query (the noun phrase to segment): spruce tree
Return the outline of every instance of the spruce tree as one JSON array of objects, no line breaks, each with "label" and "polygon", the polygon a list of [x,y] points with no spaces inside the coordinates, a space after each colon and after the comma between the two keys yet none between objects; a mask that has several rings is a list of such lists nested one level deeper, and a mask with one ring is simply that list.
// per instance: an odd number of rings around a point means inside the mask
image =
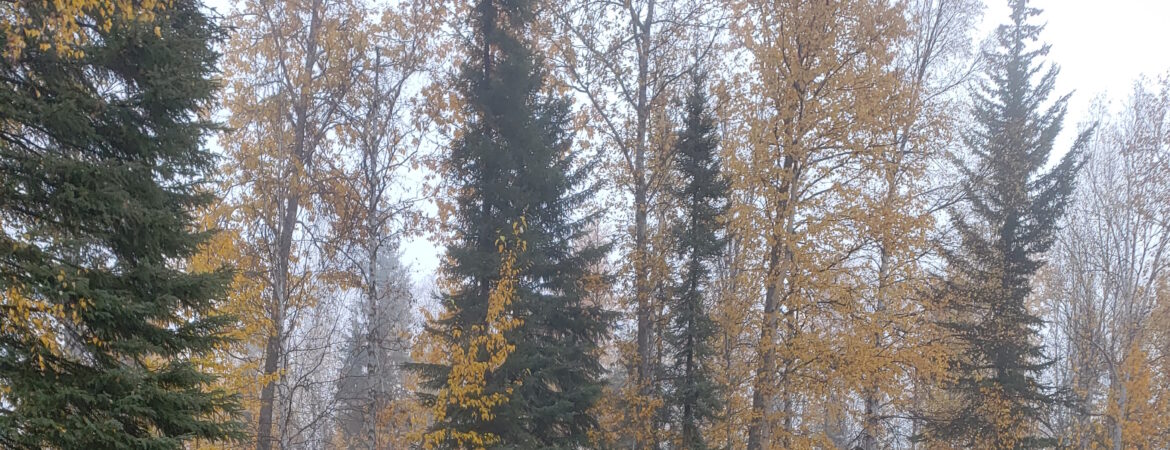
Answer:
[{"label": "spruce tree", "polygon": [[[381,412],[404,394],[402,367],[409,359],[410,344],[407,340],[410,323],[410,311],[412,300],[410,275],[407,267],[403,265],[395,244],[379,255],[373,279],[377,286],[377,294],[372,310],[365,295],[361,298],[342,353],[341,372],[335,396],[340,441],[352,448],[378,448],[367,433],[371,424],[376,427]],[[373,323],[368,323],[372,311]]]},{"label": "spruce tree", "polygon": [[[501,394],[507,399],[486,416],[465,405],[453,404],[432,428],[438,431],[492,436],[489,447],[513,449],[581,449],[597,422],[589,411],[601,393],[598,341],[608,332],[608,313],[586,299],[591,282],[599,275],[592,272],[608,249],[582,239],[598,213],[585,213],[594,188],[584,185],[589,164],[578,164],[570,145],[568,100],[543,93],[542,63],[528,41],[529,26],[534,17],[532,0],[479,0],[471,10],[472,39],[468,46],[468,57],[458,81],[466,123],[460,138],[454,142],[446,161],[447,179],[455,185],[454,237],[447,249],[446,277],[454,285],[441,295],[444,317],[428,326],[431,337],[446,345],[466,347],[474,330],[483,329],[491,292],[501,278],[501,237],[513,245],[513,230],[523,230],[517,238],[526,244],[515,253],[516,289],[507,314],[521,322],[503,333],[511,348],[501,365],[488,371],[483,382],[484,395]],[[443,389],[452,371],[449,364],[416,365],[430,390]]]},{"label": "spruce tree", "polygon": [[1046,408],[1058,400],[1056,393],[1041,379],[1041,372],[1052,362],[1044,356],[1039,330],[1043,321],[1026,306],[1033,276],[1044,262],[1044,254],[1052,245],[1057,222],[1065,211],[1081,161],[1086,134],[1082,134],[1068,153],[1050,170],[1044,171],[1065,114],[1067,95],[1044,106],[1052,92],[1058,70],[1042,61],[1050,46],[1036,43],[1043,27],[1028,22],[1040,12],[1022,0],[1011,1],[1011,23],[999,27],[995,34],[997,49],[986,53],[986,78],[974,98],[974,125],[964,138],[973,160],[962,168],[965,209],[951,211],[953,226],[962,242],[956,250],[944,252],[948,266],[946,293],[952,312],[945,324],[954,334],[962,349],[953,362],[954,379],[949,388],[956,407],[931,425],[931,437],[969,448],[1031,448],[1052,446],[1055,442],[1039,431]]},{"label": "spruce tree", "polygon": [[[209,353],[221,340],[229,319],[214,315],[214,304],[224,296],[231,272],[192,273],[183,264],[209,235],[199,231],[194,212],[211,200],[203,184],[214,168],[214,156],[204,145],[204,138],[216,125],[201,118],[214,101],[217,54],[212,48],[223,34],[195,0],[173,0],[150,15],[88,7],[76,20],[87,39],[62,39],[58,46],[33,44],[0,58],[0,292],[0,447],[16,449],[182,449],[191,440],[217,440],[237,436],[238,426],[232,419],[237,399],[212,387],[214,379],[191,359]],[[38,27],[52,15],[53,2],[22,2],[30,27]],[[0,49],[12,49],[14,34],[0,31]]]},{"label": "spruce tree", "polygon": [[684,126],[675,144],[675,169],[678,185],[672,192],[683,210],[672,229],[680,271],[671,305],[673,316],[666,334],[673,360],[669,368],[670,392],[667,399],[673,424],[680,433],[680,449],[707,449],[701,430],[717,414],[719,402],[717,385],[710,375],[709,365],[712,355],[711,340],[716,331],[716,325],[709,315],[709,267],[723,252],[725,245],[723,234],[723,215],[727,212],[729,183],[722,175],[717,153],[719,144],[714,122],[707,110],[707,100],[701,76],[695,76],[693,90],[686,98]]}]

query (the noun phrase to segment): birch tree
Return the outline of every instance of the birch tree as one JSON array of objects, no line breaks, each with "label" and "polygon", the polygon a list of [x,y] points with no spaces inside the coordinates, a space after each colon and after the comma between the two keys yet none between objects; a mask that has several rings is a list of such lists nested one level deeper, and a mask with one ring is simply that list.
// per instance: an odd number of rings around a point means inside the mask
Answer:
[{"label": "birch tree", "polygon": [[[351,447],[382,448],[379,444],[379,418],[391,404],[405,395],[398,381],[388,386],[373,381],[394,379],[402,361],[380,361],[394,354],[404,354],[409,348],[409,287],[402,284],[410,279],[399,270],[397,246],[405,237],[420,231],[421,218],[418,206],[426,191],[412,188],[411,180],[418,181],[419,153],[429,124],[423,103],[431,53],[438,50],[437,30],[443,19],[443,3],[397,2],[380,11],[369,6],[365,45],[357,50],[351,90],[341,108],[342,122],[338,139],[344,150],[330,164],[326,209],[331,221],[330,235],[336,238],[329,247],[330,255],[352,275],[351,284],[360,290],[364,332],[353,335],[363,343],[349,348],[365,353],[356,359],[364,362],[364,367],[352,368],[352,354],[341,387],[360,382],[366,387],[360,413],[353,411],[359,398],[351,391],[343,397],[347,404],[346,419],[342,420]],[[362,437],[355,438],[351,423],[360,419]]]},{"label": "birch tree", "polygon": [[[261,281],[264,334],[253,338],[260,354],[247,357],[260,360],[256,378],[259,388],[255,435],[256,449],[267,450],[279,445],[286,434],[298,431],[277,426],[278,422],[291,423],[293,412],[308,412],[316,416],[307,421],[318,425],[326,412],[291,407],[289,397],[278,398],[278,387],[286,385],[289,365],[296,362],[294,345],[313,334],[297,334],[315,304],[331,290],[320,249],[314,245],[314,235],[320,232],[318,200],[322,190],[319,182],[322,164],[337,136],[332,132],[342,119],[341,110],[352,85],[358,49],[365,47],[361,9],[347,0],[313,0],[282,2],[252,0],[244,2],[230,19],[237,32],[229,43],[225,70],[228,81],[227,106],[231,131],[225,135],[227,185],[233,223],[239,228],[240,248],[256,266],[243,268]],[[301,375],[314,376],[323,356],[318,341],[316,355]],[[317,333],[317,338],[333,336]]]},{"label": "birch tree", "polygon": [[1094,118],[1097,128],[1088,148],[1088,160],[1079,181],[1068,222],[1058,235],[1050,268],[1043,273],[1040,293],[1054,330],[1049,342],[1059,360],[1053,372],[1059,384],[1072,392],[1078,402],[1075,408],[1064,408],[1054,417],[1065,445],[1077,448],[1156,448],[1167,445],[1166,419],[1170,402],[1166,373],[1159,371],[1158,362],[1166,353],[1156,340],[1167,326],[1165,289],[1170,278],[1170,212],[1164,200],[1170,197],[1170,100],[1165,79],[1159,86],[1140,80],[1118,112],[1109,112],[1107,104],[1099,103]]},{"label": "birch tree", "polygon": [[798,447],[829,444],[830,431],[815,418],[834,414],[826,409],[835,401],[823,401],[833,381],[824,376],[840,363],[834,356],[848,352],[848,343],[839,339],[835,323],[854,306],[846,296],[847,262],[864,244],[852,234],[869,212],[858,202],[864,182],[874,175],[873,165],[889,158],[900,102],[900,80],[892,65],[897,41],[907,32],[902,12],[884,1],[855,1],[820,3],[735,1],[732,31],[735,41],[743,44],[750,66],[742,76],[739,110],[746,120],[746,145],[729,164],[734,189],[753,193],[754,203],[733,205],[731,227],[754,252],[748,267],[755,292],[761,293],[756,368],[752,390],[752,412],[747,443],[749,449]]},{"label": "birch tree", "polygon": [[657,221],[669,203],[661,195],[668,184],[673,124],[669,112],[670,102],[682,97],[685,75],[709,58],[721,35],[720,8],[714,3],[689,0],[641,0],[622,3],[585,0],[560,3],[555,7],[553,51],[550,56],[565,85],[589,101],[585,131],[612,156],[605,161],[605,175],[614,184],[621,208],[615,222],[623,229],[622,250],[628,257],[623,272],[634,329],[632,354],[626,355],[626,364],[632,368],[632,377],[625,393],[626,422],[631,429],[627,435],[640,448],[651,448],[659,439],[655,424],[660,394],[662,329],[669,319],[663,317],[662,292],[669,276],[665,256],[669,251],[665,223]]}]

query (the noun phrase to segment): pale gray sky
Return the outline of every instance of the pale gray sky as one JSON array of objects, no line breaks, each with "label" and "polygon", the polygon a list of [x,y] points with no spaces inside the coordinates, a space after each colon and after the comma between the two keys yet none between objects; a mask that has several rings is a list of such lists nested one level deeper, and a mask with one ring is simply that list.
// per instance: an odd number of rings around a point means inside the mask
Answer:
[{"label": "pale gray sky", "polygon": [[[1170,71],[1170,0],[1033,0],[1032,5],[1043,10],[1040,19],[1048,24],[1041,37],[1052,45],[1049,61],[1059,64],[1061,71],[1057,79],[1057,89],[1059,94],[1075,91],[1070,101],[1068,121],[1064,128],[1070,133],[1083,118],[1093,98],[1103,93],[1115,101],[1128,95],[1134,81],[1142,74],[1154,78]],[[997,24],[1007,22],[1009,11],[1006,0],[987,0],[980,35],[986,38]]]}]

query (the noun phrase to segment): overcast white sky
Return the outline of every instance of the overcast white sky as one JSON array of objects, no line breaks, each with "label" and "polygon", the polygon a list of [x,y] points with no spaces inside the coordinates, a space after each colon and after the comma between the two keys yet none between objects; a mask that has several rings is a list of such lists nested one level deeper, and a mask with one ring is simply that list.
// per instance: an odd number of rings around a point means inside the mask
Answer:
[{"label": "overcast white sky", "polygon": [[[1033,0],[1032,5],[1043,10],[1040,19],[1048,24],[1041,37],[1052,45],[1049,61],[1059,64],[1061,71],[1057,79],[1058,94],[1075,91],[1070,101],[1069,116],[1064,128],[1071,132],[1085,114],[1092,99],[1100,94],[1106,94],[1112,99],[1118,100],[1129,94],[1133,82],[1142,74],[1155,78],[1170,71],[1170,0]],[[999,24],[1007,21],[1009,11],[1006,0],[987,0],[981,36],[986,36]]]}]

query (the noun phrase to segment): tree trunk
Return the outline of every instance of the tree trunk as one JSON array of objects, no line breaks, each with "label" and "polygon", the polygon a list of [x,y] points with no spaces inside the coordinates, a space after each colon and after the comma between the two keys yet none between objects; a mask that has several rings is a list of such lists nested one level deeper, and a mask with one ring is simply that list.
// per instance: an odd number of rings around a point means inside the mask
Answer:
[{"label": "tree trunk", "polygon": [[276,383],[271,380],[272,375],[278,372],[279,360],[282,353],[281,343],[283,338],[283,318],[273,316],[274,329],[267,339],[265,350],[263,371],[266,381],[261,391],[257,438],[257,450],[270,450],[273,446],[273,415]]},{"label": "tree trunk", "polygon": [[377,318],[378,251],[376,221],[377,206],[375,202],[375,196],[371,196],[367,212],[367,239],[369,239],[367,254],[367,279],[366,344],[367,362],[365,375],[367,383],[367,414],[365,418],[366,436],[368,448],[372,450],[377,449],[376,428],[378,411],[377,384],[378,380],[377,367],[377,352],[378,342],[377,329],[378,325]]},{"label": "tree trunk", "polygon": [[776,331],[779,326],[779,305],[776,285],[781,282],[774,274],[778,269],[781,243],[774,243],[769,250],[768,269],[769,276],[764,301],[763,312],[764,316],[759,344],[760,361],[753,390],[752,413],[747,446],[747,450],[760,450],[764,448],[763,443],[771,440],[770,428],[768,423],[771,419],[768,404],[774,403],[774,395],[768,392],[776,386]]},{"label": "tree trunk", "polygon": [[[378,350],[381,344],[378,332],[378,296],[379,270],[378,261],[381,244],[382,232],[379,226],[382,180],[378,170],[381,136],[372,136],[364,141],[366,147],[363,152],[365,182],[369,189],[365,213],[367,266],[366,271],[366,343],[367,365],[366,369],[367,391],[367,414],[364,421],[367,445],[370,450],[378,449],[376,429],[379,410],[378,371]],[[379,50],[375,47],[374,74],[375,86],[380,86],[381,55]],[[374,99],[374,111],[380,111],[381,99]]]},{"label": "tree trunk", "polygon": [[[878,450],[878,440],[877,431],[881,424],[880,411],[880,401],[877,388],[873,385],[864,387],[863,399],[864,403],[863,428],[861,440],[861,450]],[[890,282],[890,256],[892,244],[883,234],[880,238],[879,259],[877,277],[878,284],[875,295],[874,313],[879,314],[886,310],[887,304],[886,300]],[[886,190],[883,197],[883,211],[891,211],[894,207],[893,203],[898,194],[896,182],[900,168],[901,160],[900,155],[895,157],[892,169],[886,175]],[[875,332],[873,336],[873,349],[878,353],[884,345],[881,332]],[[900,152],[904,152],[908,143],[906,138],[908,132],[902,134],[898,139]],[[888,218],[882,222],[889,222]]]},{"label": "tree trunk", "polygon": [[[308,132],[309,112],[308,104],[312,101],[312,77],[305,76],[306,80],[295,80],[308,85],[301,85],[297,103],[294,108],[295,132],[294,146],[291,150],[292,164],[292,185],[285,201],[285,207],[277,239],[277,253],[273,255],[272,290],[271,319],[273,323],[273,332],[268,338],[264,358],[264,374],[266,381],[261,391],[257,438],[257,450],[270,450],[273,445],[273,414],[275,399],[276,376],[279,368],[279,362],[283,355],[282,343],[284,338],[284,308],[288,307],[290,259],[293,237],[297,222],[301,199],[299,189],[305,175],[304,171],[311,163]],[[308,42],[305,55],[304,74],[312,73],[318,57],[317,40],[319,33],[321,0],[313,0]]]},{"label": "tree trunk", "polygon": [[1126,411],[1128,400],[1127,396],[1128,394],[1124,379],[1125,373],[1119,373],[1113,379],[1111,384],[1117,388],[1117,397],[1116,401],[1117,411],[1116,415],[1113,419],[1111,429],[1112,450],[1122,450],[1124,446],[1123,441],[1124,437],[1123,430],[1126,419]]},{"label": "tree trunk", "polygon": [[[638,61],[635,141],[633,147],[633,181],[635,218],[634,235],[634,292],[636,303],[637,350],[638,366],[636,381],[639,393],[643,400],[650,398],[655,392],[654,311],[650,291],[648,262],[649,248],[647,232],[648,200],[648,180],[646,169],[647,138],[650,112],[648,103],[650,42],[654,13],[654,2],[649,1],[645,19],[637,17],[636,11],[631,10],[631,22],[637,41]],[[635,440],[639,449],[654,448],[653,438],[639,433]],[[641,410],[637,415],[640,421],[645,417],[645,413]],[[654,434],[653,426],[647,432]],[[645,407],[640,400],[639,408]]]},{"label": "tree trunk", "polygon": [[[747,450],[762,450],[764,444],[772,441],[774,433],[772,421],[777,409],[777,395],[769,392],[779,385],[776,376],[778,371],[776,346],[780,320],[781,289],[791,292],[792,286],[783,287],[792,272],[792,250],[787,247],[789,240],[786,235],[773,236],[768,252],[766,286],[763,309],[764,318],[761,327],[758,350],[760,359],[753,391],[752,411]],[[783,156],[783,170],[790,176],[780,184],[779,191],[784,195],[775,207],[773,222],[780,222],[782,233],[791,233],[789,227],[792,209],[797,164],[792,156]],[[785,409],[790,409],[790,402],[785,402]]]}]

